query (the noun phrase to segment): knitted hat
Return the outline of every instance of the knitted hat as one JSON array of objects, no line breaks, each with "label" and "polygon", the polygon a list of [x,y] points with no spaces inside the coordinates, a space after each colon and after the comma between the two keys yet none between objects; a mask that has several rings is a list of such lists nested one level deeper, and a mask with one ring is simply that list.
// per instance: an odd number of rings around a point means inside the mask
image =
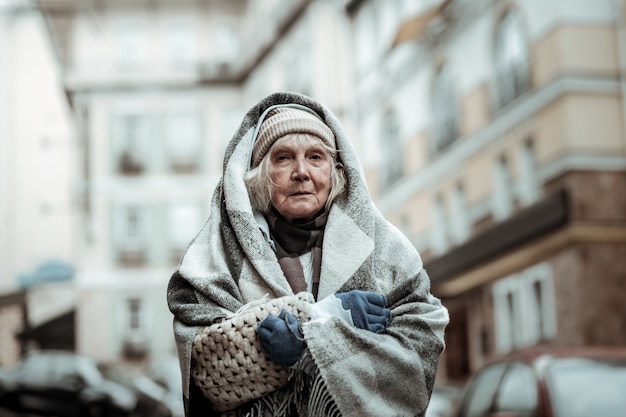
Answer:
[{"label": "knitted hat", "polygon": [[328,146],[335,148],[335,139],[331,130],[320,118],[309,112],[295,108],[289,107],[280,107],[270,111],[261,124],[252,152],[251,167],[256,167],[267,153],[271,146],[280,138],[288,134],[295,133],[305,133],[317,136],[320,139]]}]

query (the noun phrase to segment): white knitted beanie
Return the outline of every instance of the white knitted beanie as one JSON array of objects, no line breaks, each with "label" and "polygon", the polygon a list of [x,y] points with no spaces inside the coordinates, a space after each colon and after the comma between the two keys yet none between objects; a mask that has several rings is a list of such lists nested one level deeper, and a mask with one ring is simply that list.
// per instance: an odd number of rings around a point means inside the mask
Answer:
[{"label": "white knitted beanie", "polygon": [[253,148],[251,162],[251,168],[256,167],[267,153],[271,146],[280,138],[288,134],[295,133],[305,133],[314,135],[321,139],[324,143],[333,148],[336,148],[334,135],[331,130],[320,118],[309,112],[295,108],[289,107],[280,107],[270,111],[266,116],[259,129],[258,135]]}]

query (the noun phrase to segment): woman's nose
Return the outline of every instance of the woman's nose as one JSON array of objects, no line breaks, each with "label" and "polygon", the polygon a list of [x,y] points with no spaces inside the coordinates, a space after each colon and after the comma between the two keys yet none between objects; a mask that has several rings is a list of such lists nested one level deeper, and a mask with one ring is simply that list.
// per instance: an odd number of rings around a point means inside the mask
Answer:
[{"label": "woman's nose", "polygon": [[300,180],[305,180],[309,179],[309,177],[308,168],[304,159],[305,158],[296,158],[294,161],[294,166],[292,176],[293,179]]}]

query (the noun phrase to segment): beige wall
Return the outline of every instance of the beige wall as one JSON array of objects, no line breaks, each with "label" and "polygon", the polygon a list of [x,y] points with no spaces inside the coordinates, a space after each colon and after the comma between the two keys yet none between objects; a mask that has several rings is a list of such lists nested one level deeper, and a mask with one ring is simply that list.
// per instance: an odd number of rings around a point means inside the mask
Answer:
[{"label": "beige wall", "polygon": [[483,82],[476,88],[470,91],[461,98],[461,107],[460,130],[461,136],[467,136],[475,133],[486,125],[489,121],[490,116],[489,111],[490,106],[488,84]]},{"label": "beige wall", "polygon": [[624,156],[624,134],[621,107],[621,98],[616,94],[607,95],[601,94],[591,94],[587,95],[573,95],[563,102],[565,109],[568,147],[575,151],[580,152],[610,154],[620,153]]},{"label": "beige wall", "polygon": [[9,304],[11,305],[0,306],[0,367],[3,367],[15,365],[21,357],[21,349],[15,338],[16,334],[23,330],[24,318],[24,308],[22,304]]},{"label": "beige wall", "polygon": [[559,157],[569,153],[579,154],[584,153],[592,155],[625,155],[625,149],[623,120],[621,118],[621,98],[615,95],[587,94],[576,94],[572,93],[562,97],[541,111],[537,116],[536,146],[538,161],[542,166]]},{"label": "beige wall", "polygon": [[417,173],[428,165],[430,157],[430,150],[428,136],[425,132],[419,132],[419,133],[409,138],[404,142],[404,154],[403,152],[404,160],[404,171],[406,175],[413,175]]},{"label": "beige wall", "polygon": [[[603,156],[622,155],[626,154],[619,96],[612,95],[592,94],[567,94],[542,110],[524,125],[509,132],[500,139],[497,144],[481,150],[465,160],[461,166],[455,167],[447,175],[410,198],[387,214],[390,221],[398,226],[402,217],[409,219],[410,233],[413,237],[426,234],[433,223],[432,214],[432,202],[435,194],[442,193],[449,197],[456,182],[461,181],[464,185],[468,206],[472,207],[489,199],[492,192],[494,163],[501,154],[506,154],[510,162],[512,180],[517,182],[519,175],[519,155],[527,139],[532,138],[535,147],[538,166],[538,170],[545,169],[563,157],[569,155],[590,155]],[[405,150],[405,154],[415,155],[419,147],[418,143],[425,144],[426,140],[421,136],[420,140],[411,141]]]},{"label": "beige wall", "polygon": [[533,78],[535,86],[541,86],[559,74],[570,74],[601,73],[614,76],[619,72],[616,38],[616,33],[612,27],[580,24],[570,24],[557,27],[535,43],[532,47],[533,67]]}]

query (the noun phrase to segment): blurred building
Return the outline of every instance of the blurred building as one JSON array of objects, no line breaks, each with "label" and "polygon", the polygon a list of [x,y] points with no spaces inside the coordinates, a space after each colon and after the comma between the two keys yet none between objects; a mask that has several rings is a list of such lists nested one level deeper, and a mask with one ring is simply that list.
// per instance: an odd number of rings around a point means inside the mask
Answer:
[{"label": "blurred building", "polygon": [[[66,326],[74,308],[73,272],[75,267],[74,250],[75,212],[74,208],[75,143],[69,110],[60,81],[58,68],[43,19],[31,2],[20,0],[0,1],[0,366],[14,364],[28,345],[39,345],[41,335],[48,331],[44,341],[47,347],[72,346],[74,333]],[[48,322],[60,323],[56,328],[62,332],[49,332]]]},{"label": "blurred building", "polygon": [[408,2],[354,1],[347,4],[354,28],[358,118],[360,148],[372,193],[384,214],[410,237],[422,254],[435,292],[450,310],[451,323],[446,333],[447,347],[439,374],[449,379],[461,379],[492,356],[538,344],[591,345],[624,345],[626,338],[626,194],[625,78],[626,50],[623,1],[453,0]]},{"label": "blurred building", "polygon": [[219,177],[224,146],[233,128],[233,119],[240,116],[240,94],[233,59],[238,54],[244,2],[179,2],[79,1],[40,1],[62,72],[62,84],[73,112],[79,147],[79,217],[76,282],[79,297],[76,302],[76,351],[102,361],[123,360],[144,367],[175,354],[171,317],[166,304],[166,287],[183,251],[205,221],[213,188]]},{"label": "blurred building", "polygon": [[[279,90],[300,91],[328,104],[344,124],[362,160],[372,195],[382,212],[410,238],[422,255],[434,290],[452,313],[440,377],[460,380],[493,355],[542,343],[580,345],[625,343],[626,187],[625,81],[626,47],[623,0],[572,1],[514,0],[229,0],[42,0],[36,3],[44,16],[61,70],[61,84],[74,118],[77,177],[75,244],[69,263],[73,266],[75,350],[102,360],[121,359],[144,366],[174,354],[170,315],[165,303],[165,288],[183,250],[207,217],[211,193],[219,177],[224,148],[247,109],[266,94]],[[7,188],[8,168],[0,168],[0,187]],[[1,214],[7,218],[13,209],[0,201]],[[27,264],[34,270],[43,259]]]},{"label": "blurred building", "polygon": [[223,151],[248,108],[263,96],[277,90],[297,90],[313,96],[325,96],[335,107],[345,103],[349,90],[347,17],[337,2],[290,1],[126,1],[45,0],[38,3],[48,25],[62,73],[62,84],[75,118],[79,150],[79,217],[76,278],[77,296],[75,322],[77,351],[105,361],[119,359],[144,367],[175,354],[171,315],[166,306],[166,286],[184,250],[206,220],[213,190],[221,174]]}]

